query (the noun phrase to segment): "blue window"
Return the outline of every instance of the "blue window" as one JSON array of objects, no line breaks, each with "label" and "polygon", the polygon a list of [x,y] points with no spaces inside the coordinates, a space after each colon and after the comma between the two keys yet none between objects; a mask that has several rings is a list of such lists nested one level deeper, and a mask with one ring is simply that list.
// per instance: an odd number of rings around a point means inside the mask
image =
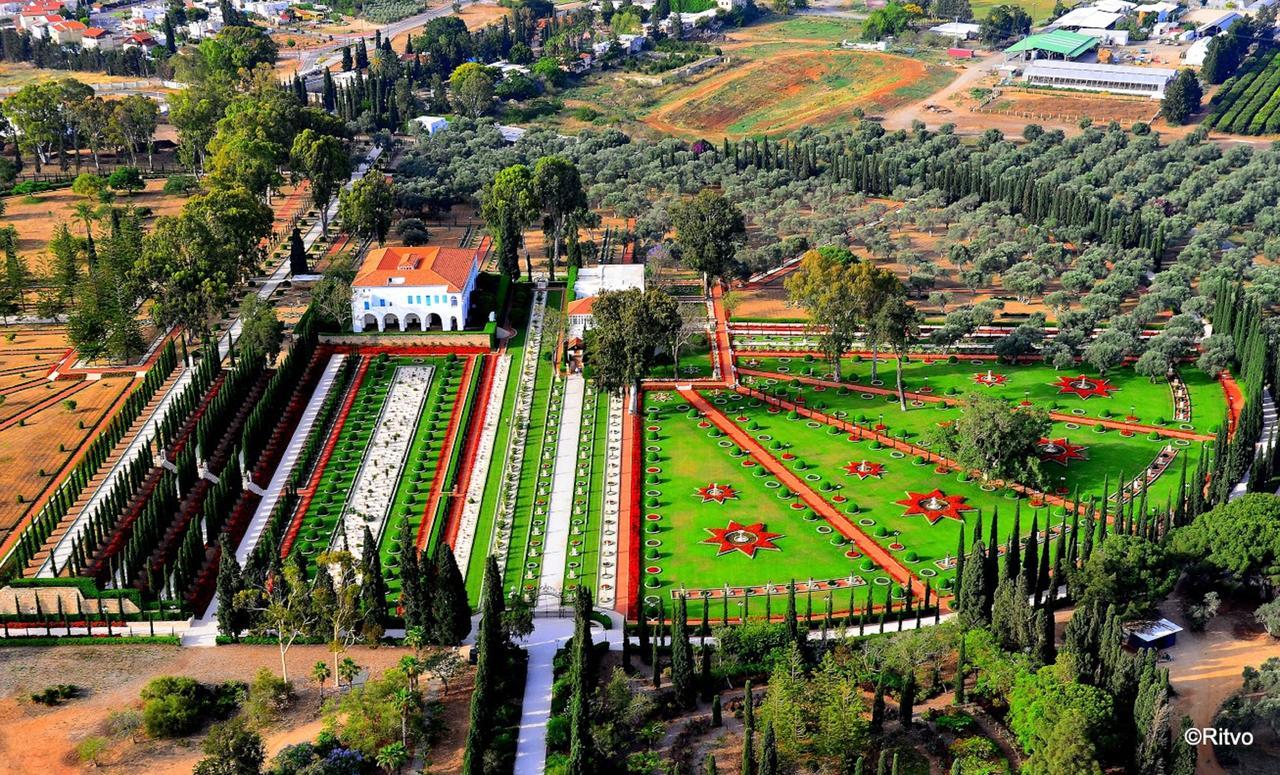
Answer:
[{"label": "blue window", "polygon": [[370,305],[368,301],[365,301],[363,306],[365,310],[369,310],[370,309]]}]

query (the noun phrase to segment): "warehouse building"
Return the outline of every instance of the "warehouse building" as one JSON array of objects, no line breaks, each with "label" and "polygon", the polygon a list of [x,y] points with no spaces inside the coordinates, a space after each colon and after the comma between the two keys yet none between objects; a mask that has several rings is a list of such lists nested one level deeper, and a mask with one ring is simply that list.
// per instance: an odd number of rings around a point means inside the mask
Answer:
[{"label": "warehouse building", "polygon": [[1033,60],[1042,59],[1075,60],[1096,49],[1099,44],[1098,38],[1065,30],[1055,30],[1050,32],[1031,35],[1015,43],[1005,50],[1006,57]]},{"label": "warehouse building", "polygon": [[1023,70],[1023,80],[1030,85],[1107,92],[1143,96],[1158,99],[1163,98],[1166,86],[1176,76],[1176,71],[1171,69],[1060,61],[1035,60],[1027,64]]}]

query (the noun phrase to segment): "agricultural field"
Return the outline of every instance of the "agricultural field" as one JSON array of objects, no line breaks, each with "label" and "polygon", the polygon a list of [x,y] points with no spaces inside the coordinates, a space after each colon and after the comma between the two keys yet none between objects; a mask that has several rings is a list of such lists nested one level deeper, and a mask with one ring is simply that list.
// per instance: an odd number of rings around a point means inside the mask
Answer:
[{"label": "agricultural field", "polygon": [[999,96],[984,105],[980,113],[1007,116],[1033,123],[1056,123],[1088,118],[1100,123],[1115,121],[1127,126],[1137,122],[1152,122],[1159,112],[1159,103],[1149,99],[1103,94],[1046,89],[1014,88],[1001,88]]},{"label": "agricultural field", "polygon": [[1228,79],[1210,101],[1210,112],[1204,122],[1205,126],[1236,134],[1257,135],[1280,133],[1280,53],[1269,49],[1261,54],[1250,57],[1233,78]]},{"label": "agricultural field", "polygon": [[688,139],[757,136],[764,133],[780,134],[802,127],[834,126],[851,122],[855,108],[874,115],[922,98],[945,86],[954,76],[954,71],[923,59],[837,49],[841,39],[859,39],[860,27],[856,20],[797,16],[766,21],[726,32],[726,40],[716,46],[730,61],[689,79],[658,86],[619,70],[597,74],[561,94],[567,110],[539,122],[577,130],[589,124],[615,126],[644,135],[673,135]]},{"label": "agricultural field", "polygon": [[[954,590],[954,562],[962,523],[969,538],[999,512],[999,541],[1003,544],[1015,528],[1024,546],[1035,519],[1040,546],[1071,530],[1071,518],[1063,503],[1107,503],[1109,513],[1167,506],[1176,499],[1181,477],[1193,475],[1224,418],[1227,404],[1222,385],[1190,366],[1181,368],[1177,385],[1156,384],[1124,367],[1099,376],[1084,366],[1068,374],[1039,364],[1011,365],[990,360],[945,358],[911,359],[902,369],[908,409],[901,410],[894,390],[896,362],[881,356],[874,375],[870,358],[850,357],[842,365],[842,384],[831,382],[830,368],[813,357],[740,352],[737,358],[742,391],[651,390],[646,394],[643,444],[645,469],[642,497],[643,601],[651,613],[681,589],[690,592],[692,617],[706,605],[710,619],[763,614],[764,602],[751,598],[783,593],[793,579],[821,616],[829,596],[834,611],[862,610],[870,593],[878,606],[877,587],[892,588],[900,601],[904,579],[947,593]],[[937,458],[930,450],[929,431],[956,418],[971,390],[1049,411],[1053,423],[1041,446],[1044,475],[1041,486],[1022,493]]]}]

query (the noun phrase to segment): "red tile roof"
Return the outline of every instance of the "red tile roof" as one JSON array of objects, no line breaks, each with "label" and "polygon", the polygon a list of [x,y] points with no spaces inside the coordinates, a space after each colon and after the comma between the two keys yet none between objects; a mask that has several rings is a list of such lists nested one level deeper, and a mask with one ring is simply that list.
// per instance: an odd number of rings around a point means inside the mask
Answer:
[{"label": "red tile roof", "polygon": [[370,251],[351,285],[359,287],[429,286],[446,286],[449,292],[461,292],[474,268],[479,262],[484,248],[474,249],[433,246],[416,247],[386,247]]},{"label": "red tile roof", "polygon": [[589,315],[593,314],[593,306],[596,296],[574,300],[568,305],[566,313],[568,316],[583,315]]}]

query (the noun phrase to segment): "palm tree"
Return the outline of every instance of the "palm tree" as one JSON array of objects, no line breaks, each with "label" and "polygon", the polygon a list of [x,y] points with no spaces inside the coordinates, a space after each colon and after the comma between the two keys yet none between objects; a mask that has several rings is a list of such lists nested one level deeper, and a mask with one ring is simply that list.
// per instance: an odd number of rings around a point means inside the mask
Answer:
[{"label": "palm tree", "polygon": [[392,701],[397,711],[400,715],[401,723],[402,745],[407,746],[407,721],[409,712],[416,704],[417,700],[417,696],[416,692],[408,688],[402,688],[395,691]]},{"label": "palm tree", "polygon": [[408,679],[410,689],[416,691],[418,687],[418,681],[419,677],[424,671],[425,666],[422,661],[417,656],[411,655],[405,655],[400,658],[399,664],[400,668],[404,671]]},{"label": "palm tree", "polygon": [[407,747],[401,743],[391,743],[378,750],[375,759],[378,766],[388,773],[398,773],[409,757]]},{"label": "palm tree", "polygon": [[310,676],[319,686],[319,692],[321,703],[323,702],[324,683],[331,677],[332,673],[327,663],[322,660],[318,660],[313,666]]},{"label": "palm tree", "polygon": [[341,681],[346,683],[349,689],[353,685],[354,679],[358,676],[361,671],[360,667],[351,657],[344,657],[338,666],[338,676]]}]

